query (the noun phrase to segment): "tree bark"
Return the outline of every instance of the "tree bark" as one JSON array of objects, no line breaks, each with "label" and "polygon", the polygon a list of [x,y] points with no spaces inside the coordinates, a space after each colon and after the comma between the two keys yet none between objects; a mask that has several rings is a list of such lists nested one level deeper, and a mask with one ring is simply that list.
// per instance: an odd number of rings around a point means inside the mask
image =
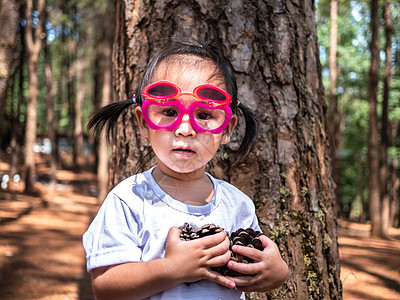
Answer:
[{"label": "tree bark", "polygon": [[388,118],[389,94],[390,90],[391,72],[392,53],[391,49],[392,45],[392,33],[393,31],[391,19],[391,7],[390,9],[391,2],[390,0],[386,0],[384,8],[385,30],[386,43],[385,50],[386,57],[384,75],[383,81],[384,85],[382,106],[381,127],[380,173],[381,201],[381,232],[383,237],[387,237],[390,225],[390,199],[388,189],[389,182],[390,182],[388,174],[388,162],[387,153],[389,145]]},{"label": "tree bark", "polygon": [[381,211],[379,177],[379,159],[377,117],[377,100],[378,78],[379,50],[379,37],[378,35],[379,19],[378,13],[379,9],[379,0],[371,0],[371,32],[372,32],[370,48],[371,54],[371,61],[369,75],[369,125],[368,148],[369,178],[369,209],[372,227],[371,232],[372,236],[380,237],[382,236],[381,225]]},{"label": "tree bark", "polygon": [[0,2],[1,7],[0,14],[0,112],[3,112],[3,108],[5,103],[7,83],[9,75],[9,70],[11,65],[16,44],[15,41],[16,36],[18,27],[19,9],[20,5],[20,1],[16,0],[4,0]]},{"label": "tree bark", "polygon": [[[33,7],[32,0],[27,0],[26,17],[26,27],[25,34],[28,56],[29,84],[28,92],[27,117],[25,135],[25,160],[24,165],[26,174],[25,179],[25,192],[34,192],[34,176],[36,167],[35,164],[35,155],[33,149],[34,144],[36,140],[37,116],[37,110],[38,82],[38,78],[37,74],[39,53],[41,47],[42,31],[44,19],[44,14],[45,0],[39,0],[37,10],[39,13],[39,19],[35,29],[32,29]],[[32,31],[34,31],[34,38],[32,32]]]},{"label": "tree bark", "polygon": [[[113,55],[113,84],[118,99],[132,98],[132,94],[137,92],[138,83],[150,57],[173,39],[187,39],[203,41],[212,41],[223,50],[232,63],[236,73],[239,89],[239,100],[255,111],[260,121],[260,134],[257,145],[246,162],[232,168],[228,158],[237,147],[244,127],[242,122],[228,147],[222,147],[208,169],[217,177],[229,181],[249,195],[255,202],[260,223],[264,232],[274,239],[291,270],[291,276],[282,287],[266,294],[249,294],[255,299],[341,299],[341,289],[335,212],[334,211],[335,199],[325,117],[327,110],[324,99],[315,22],[315,9],[313,1],[219,1],[153,1],[151,5],[146,1],[118,0],[116,8],[116,36]],[[140,139],[132,108],[120,117],[112,150],[110,182],[114,184],[132,174],[146,147]]]}]

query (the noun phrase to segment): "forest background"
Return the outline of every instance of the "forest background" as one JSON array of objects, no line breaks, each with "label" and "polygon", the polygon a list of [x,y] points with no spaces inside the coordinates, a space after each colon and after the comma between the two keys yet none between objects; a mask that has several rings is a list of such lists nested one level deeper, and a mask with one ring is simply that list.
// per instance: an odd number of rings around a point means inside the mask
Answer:
[{"label": "forest background", "polygon": [[[55,188],[57,170],[61,161],[60,156],[64,152],[72,153],[70,164],[79,172],[78,157],[95,153],[98,164],[98,199],[103,199],[107,189],[107,149],[103,141],[90,135],[85,127],[92,112],[115,98],[112,89],[111,55],[113,40],[114,8],[111,1],[94,0],[68,1],[20,1],[2,0],[0,16],[0,149],[10,154],[10,171],[1,178],[4,189],[9,181],[21,176],[26,182],[26,193],[33,192],[35,179],[35,152],[52,156],[52,171],[48,188]],[[329,138],[332,151],[332,171],[335,182],[336,212],[341,218],[373,223],[373,235],[385,237],[390,226],[400,227],[399,212],[400,126],[400,64],[400,4],[394,1],[336,1],[320,0],[315,2],[319,49],[328,113]],[[23,170],[17,170],[18,162],[25,164]],[[378,21],[374,23],[372,17],[374,11]]]},{"label": "forest background", "polygon": [[[39,25],[38,10],[31,11],[33,31],[41,31],[35,43],[38,47],[36,68],[37,78],[37,104],[34,108],[37,120],[35,151],[50,153],[52,135],[58,142],[52,147],[73,152],[73,164],[77,167],[77,156],[92,150],[95,142],[85,127],[92,112],[113,98],[107,90],[111,77],[104,79],[104,70],[111,67],[110,59],[112,43],[113,8],[109,1],[96,0],[78,1],[48,1],[43,11],[47,18]],[[332,144],[334,149],[333,166],[336,189],[337,212],[340,217],[363,221],[370,220],[368,175],[370,166],[368,158],[369,144],[369,77],[371,61],[371,45],[370,5],[369,1],[338,1],[337,23],[337,41],[336,52],[331,53],[331,2],[326,0],[318,0],[316,4],[316,23],[326,100],[329,106],[329,122]],[[0,36],[2,40],[1,48],[0,141],[1,150],[13,153],[9,177],[16,174],[17,161],[24,162],[26,135],[34,125],[27,125],[29,110],[29,51],[33,46],[26,43],[26,6],[17,1],[2,1],[0,18],[1,22]],[[400,226],[399,213],[399,181],[400,147],[399,127],[400,113],[400,38],[399,3],[388,1],[390,10],[389,25],[385,19],[383,0],[379,9],[379,53],[377,101],[375,126],[379,132],[375,137],[381,158],[380,166],[387,165],[386,178],[380,186],[385,186],[390,204],[389,223],[396,227]],[[336,82],[333,87],[329,62],[334,54],[336,61]],[[386,152],[385,163],[381,160]]]}]

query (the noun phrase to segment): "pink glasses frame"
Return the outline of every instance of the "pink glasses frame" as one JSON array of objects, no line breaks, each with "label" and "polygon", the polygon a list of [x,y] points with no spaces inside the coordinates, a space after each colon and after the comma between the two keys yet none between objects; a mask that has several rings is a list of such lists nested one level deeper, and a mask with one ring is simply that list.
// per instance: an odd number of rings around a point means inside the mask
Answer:
[{"label": "pink glasses frame", "polygon": [[[169,101],[167,102],[164,100],[159,101],[150,99],[145,101],[142,106],[143,117],[150,128],[154,130],[162,129],[169,130],[173,130],[177,129],[182,120],[183,117],[186,113],[189,117],[190,122],[193,128],[197,132],[209,132],[215,134],[219,134],[223,132],[231,120],[232,114],[231,108],[227,105],[211,106],[207,104],[199,102],[193,102],[187,109],[181,101],[177,100]],[[224,122],[218,127],[214,129],[205,129],[201,127],[196,123],[194,115],[195,109],[198,107],[200,107],[208,109],[213,110],[219,109],[224,111],[226,115]],[[176,120],[171,124],[167,126],[160,126],[152,122],[148,116],[147,109],[150,105],[165,106],[171,106],[173,105],[177,107],[179,112]]]},{"label": "pink glasses frame", "polygon": [[[216,86],[208,83],[197,86],[192,92],[183,92],[179,86],[172,82],[164,80],[160,80],[145,87],[142,91],[142,96],[146,99],[142,105],[142,110],[144,119],[151,129],[156,130],[161,129],[170,130],[174,130],[178,127],[182,120],[184,115],[188,114],[191,125],[196,132],[209,132],[215,134],[222,133],[230,122],[232,115],[232,111],[228,104],[232,102],[230,94]],[[205,129],[201,127],[196,123],[194,115],[195,109],[199,107],[212,110],[220,109],[224,111],[226,115],[224,122],[217,128],[213,129]],[[152,122],[148,116],[147,109],[150,105],[167,106],[175,105],[179,111],[177,118],[173,123],[167,126],[160,126]],[[172,94],[168,95],[155,96],[148,93],[149,90],[158,85],[167,85],[173,87],[176,92]],[[211,99],[201,96],[198,92],[204,88],[208,88],[216,90],[225,96],[225,100],[219,100]],[[177,100],[167,101],[169,99],[181,96],[182,95],[191,95],[201,100],[207,101],[207,104],[199,102],[193,102],[187,109],[181,101]]]},{"label": "pink glasses frame", "polygon": [[[172,82],[165,80],[161,80],[153,83],[145,87],[142,91],[142,95],[146,100],[151,99],[155,100],[168,99],[178,97],[182,95],[191,95],[199,99],[207,101],[211,105],[226,105],[232,102],[231,95],[222,89],[214,85],[209,83],[203,84],[198,86],[191,92],[182,91],[180,87],[176,84]],[[158,85],[167,85],[174,88],[176,92],[172,94],[168,95],[155,96],[148,93],[149,90]],[[225,100],[221,100],[211,99],[201,96],[199,93],[199,91],[204,88],[209,88],[215,90],[219,92],[225,96]]]}]

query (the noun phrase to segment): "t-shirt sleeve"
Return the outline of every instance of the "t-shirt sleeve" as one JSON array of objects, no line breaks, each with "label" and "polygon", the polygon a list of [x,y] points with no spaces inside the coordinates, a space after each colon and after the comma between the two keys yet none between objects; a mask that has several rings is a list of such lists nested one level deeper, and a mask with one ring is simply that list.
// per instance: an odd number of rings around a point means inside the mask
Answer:
[{"label": "t-shirt sleeve", "polygon": [[139,243],[138,234],[139,222],[138,217],[123,200],[111,192],[104,201],[96,216],[83,236],[83,245],[86,253],[87,269],[89,271],[99,267],[112,265],[129,262],[141,261],[142,250]]},{"label": "t-shirt sleeve", "polygon": [[262,231],[259,225],[258,220],[258,219],[255,213],[254,212],[253,221],[250,227],[253,229],[253,230],[262,232]]}]

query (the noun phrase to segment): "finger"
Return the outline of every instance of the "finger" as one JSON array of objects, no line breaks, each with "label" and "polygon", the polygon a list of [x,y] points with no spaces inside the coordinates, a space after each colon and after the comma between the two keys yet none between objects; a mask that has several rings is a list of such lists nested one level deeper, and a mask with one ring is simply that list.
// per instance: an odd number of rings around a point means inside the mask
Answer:
[{"label": "finger", "polygon": [[265,252],[270,251],[279,251],[277,246],[276,243],[266,236],[265,235],[261,235],[260,238],[262,242],[263,251]]},{"label": "finger", "polygon": [[262,259],[263,252],[257,249],[249,247],[243,246],[235,245],[232,247],[232,251],[234,252],[250,258],[254,260],[255,261],[261,261]]},{"label": "finger", "polygon": [[209,270],[208,273],[207,279],[218,283],[231,289],[236,287],[234,286],[236,286],[234,281],[230,278],[223,276],[220,274],[214,271]]},{"label": "finger", "polygon": [[228,268],[234,271],[236,271],[242,274],[248,275],[252,275],[260,273],[259,272],[260,267],[259,264],[261,263],[241,263],[230,260],[227,264]]},{"label": "finger", "polygon": [[175,227],[171,227],[168,233],[167,240],[167,244],[170,241],[180,241],[180,236],[181,230],[179,228]]},{"label": "finger", "polygon": [[258,279],[259,276],[243,276],[233,277],[227,276],[227,278],[234,282],[235,282],[236,287],[248,287],[253,285],[257,283]]},{"label": "finger", "polygon": [[262,235],[259,236],[259,237],[261,240],[263,249],[264,249],[270,245],[275,243],[272,240],[266,236],[262,234]]},{"label": "finger", "polygon": [[216,255],[210,256],[210,258],[208,261],[208,265],[211,267],[215,267],[224,265],[228,263],[231,257],[231,253],[229,250],[229,248],[225,250],[221,253]]},{"label": "finger", "polygon": [[215,245],[207,249],[208,253],[210,256],[210,257],[215,256],[217,256],[225,254],[228,252],[229,253],[229,257],[231,252],[229,250],[230,245],[230,241],[228,237],[226,237],[222,242]]},{"label": "finger", "polygon": [[222,243],[227,240],[227,234],[224,232],[219,232],[219,233],[204,237],[191,241],[189,242],[193,242],[197,243],[202,244],[203,248],[205,249],[210,248]]}]

